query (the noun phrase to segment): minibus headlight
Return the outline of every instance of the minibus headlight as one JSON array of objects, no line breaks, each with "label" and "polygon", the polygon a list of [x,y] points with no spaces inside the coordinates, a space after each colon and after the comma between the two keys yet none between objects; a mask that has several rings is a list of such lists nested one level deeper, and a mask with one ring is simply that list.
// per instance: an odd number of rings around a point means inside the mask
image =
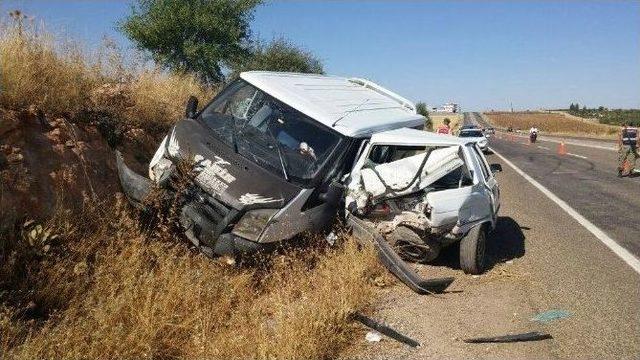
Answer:
[{"label": "minibus headlight", "polygon": [[249,211],[244,215],[242,217],[234,227],[231,233],[249,240],[256,241],[271,219],[279,209],[257,209]]}]

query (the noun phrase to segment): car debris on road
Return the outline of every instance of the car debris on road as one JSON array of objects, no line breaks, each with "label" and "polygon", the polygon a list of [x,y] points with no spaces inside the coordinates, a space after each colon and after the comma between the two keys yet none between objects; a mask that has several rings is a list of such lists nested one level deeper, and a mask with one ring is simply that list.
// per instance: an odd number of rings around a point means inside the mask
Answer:
[{"label": "car debris on road", "polygon": [[535,315],[531,320],[536,322],[543,323],[548,323],[557,320],[569,317],[572,315],[569,311],[558,309],[552,309]]},{"label": "car debris on road", "polygon": [[378,322],[359,312],[356,312],[352,314],[353,319],[374,330],[404,344],[408,345],[412,347],[416,347],[421,346],[419,342],[398,332],[392,328],[384,324]]},{"label": "car debris on road", "polygon": [[534,331],[525,333],[505,335],[501,336],[482,337],[463,339],[463,342],[468,343],[503,343],[520,342],[537,341],[549,339],[553,339],[552,335],[547,333]]}]

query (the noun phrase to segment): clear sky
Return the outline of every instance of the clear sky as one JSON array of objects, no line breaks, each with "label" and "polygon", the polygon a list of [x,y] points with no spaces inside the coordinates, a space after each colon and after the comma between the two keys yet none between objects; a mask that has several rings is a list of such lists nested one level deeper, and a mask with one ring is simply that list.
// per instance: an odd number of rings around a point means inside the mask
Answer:
[{"label": "clear sky", "polygon": [[[322,59],[329,74],[363,77],[373,80],[415,101],[422,100],[433,106],[448,101],[456,101],[465,109],[507,109],[511,101],[516,109],[534,109],[544,107],[565,107],[572,102],[594,106],[640,108],[640,1],[564,1],[462,2],[330,1],[269,1],[257,9],[252,27],[254,34],[264,39],[284,36],[316,54]],[[49,29],[65,32],[90,43],[97,43],[104,34],[127,46],[131,44],[115,30],[115,23],[129,12],[129,3],[125,1],[20,1],[0,0],[1,14],[16,8],[45,21]]]}]

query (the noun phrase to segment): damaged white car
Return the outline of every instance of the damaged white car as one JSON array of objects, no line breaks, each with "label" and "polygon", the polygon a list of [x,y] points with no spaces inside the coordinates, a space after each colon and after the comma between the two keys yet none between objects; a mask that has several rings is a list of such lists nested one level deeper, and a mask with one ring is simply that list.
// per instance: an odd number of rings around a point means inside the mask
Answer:
[{"label": "damaged white car", "polygon": [[428,262],[435,259],[442,248],[460,240],[460,266],[465,272],[473,274],[481,273],[485,267],[486,234],[495,227],[500,203],[500,192],[494,173],[501,171],[501,164],[489,165],[477,143],[473,141],[410,129],[399,129],[372,135],[370,141],[357,161],[351,174],[346,194],[345,206],[349,219],[358,226],[373,230],[383,237],[387,244],[404,259],[416,262]]}]

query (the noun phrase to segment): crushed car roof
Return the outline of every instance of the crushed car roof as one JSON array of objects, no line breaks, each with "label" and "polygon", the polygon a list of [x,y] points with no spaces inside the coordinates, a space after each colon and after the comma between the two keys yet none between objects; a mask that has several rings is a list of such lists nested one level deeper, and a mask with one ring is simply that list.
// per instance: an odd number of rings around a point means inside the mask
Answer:
[{"label": "crushed car roof", "polygon": [[472,141],[467,138],[461,138],[450,135],[439,134],[431,132],[406,128],[402,128],[400,129],[392,130],[374,134],[371,138],[371,143],[377,143],[407,145],[418,145],[427,144],[447,146],[460,145],[464,145]]},{"label": "crushed car roof", "polygon": [[367,80],[322,75],[256,71],[242,72],[239,77],[299,111],[347,136],[354,137],[364,137],[376,132],[404,127],[416,127],[424,124],[424,118],[416,113],[415,105],[410,101],[391,91]]}]

